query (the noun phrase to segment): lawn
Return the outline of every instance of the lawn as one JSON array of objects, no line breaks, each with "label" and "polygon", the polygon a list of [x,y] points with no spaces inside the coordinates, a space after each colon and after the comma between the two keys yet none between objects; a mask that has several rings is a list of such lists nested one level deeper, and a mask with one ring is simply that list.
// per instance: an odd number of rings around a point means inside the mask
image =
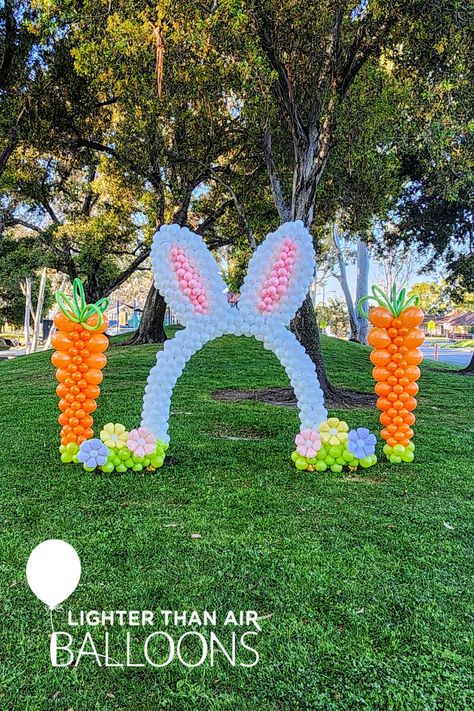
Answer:
[{"label": "lawn", "polygon": [[[59,462],[57,414],[54,373],[47,352],[0,364],[0,404],[2,421],[0,591],[2,613],[0,705],[1,710],[150,711],[157,709],[332,709],[457,710],[473,708],[472,575],[472,481],[474,454],[474,380],[454,374],[439,364],[423,364],[416,432],[416,459],[412,465],[391,465],[383,461],[357,476],[295,472],[289,459],[298,423],[296,410],[251,402],[216,403],[209,395],[219,387],[249,388],[287,385],[285,374],[275,357],[253,340],[227,336],[206,346],[189,364],[177,386],[172,405],[170,463],[154,474],[92,475]],[[51,537],[64,538],[78,550],[84,568],[79,588],[54,616],[56,629],[66,629],[66,610],[248,610],[256,610],[263,618],[258,639],[259,664],[253,668],[231,667],[224,659],[189,670],[175,662],[162,669],[104,669],[85,659],[77,670],[52,668],[49,661],[49,614],[27,587],[24,571],[29,553],[37,543]],[[144,386],[156,347],[126,348],[116,344],[110,350],[96,423],[96,432],[110,419],[131,427],[138,423]],[[326,337],[323,343],[329,374],[335,383],[358,390],[372,389],[367,348]],[[378,430],[375,410],[332,411],[352,425]]]}]

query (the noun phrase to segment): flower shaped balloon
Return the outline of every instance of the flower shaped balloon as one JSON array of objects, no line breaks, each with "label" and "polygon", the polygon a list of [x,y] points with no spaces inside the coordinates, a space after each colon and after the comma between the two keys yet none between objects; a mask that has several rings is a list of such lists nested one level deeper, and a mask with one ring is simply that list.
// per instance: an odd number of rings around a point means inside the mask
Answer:
[{"label": "flower shaped balloon", "polygon": [[154,452],[156,444],[156,439],[153,433],[147,427],[140,427],[131,431],[128,438],[127,446],[130,451],[137,456],[141,457]]},{"label": "flower shaped balloon", "polygon": [[356,458],[361,459],[373,455],[375,451],[376,437],[366,428],[358,428],[349,432],[348,439],[347,448]]},{"label": "flower shaped balloon", "polygon": [[297,452],[303,457],[310,459],[314,458],[321,447],[321,438],[320,433],[315,430],[306,429],[302,429],[300,433],[296,435],[295,440],[297,447]]},{"label": "flower shaped balloon", "polygon": [[85,440],[80,446],[77,456],[78,460],[84,464],[88,468],[93,469],[106,463],[108,458],[109,452],[108,448],[102,442],[99,438],[95,438],[93,439]]},{"label": "flower shaped balloon", "polygon": [[119,449],[126,446],[129,436],[129,432],[125,430],[125,426],[119,423],[107,423],[100,433],[100,438],[109,449]]},{"label": "flower shaped balloon", "polygon": [[348,427],[347,423],[336,418],[328,418],[326,421],[321,423],[319,429],[322,441],[332,446],[338,446],[344,444],[348,438]]}]

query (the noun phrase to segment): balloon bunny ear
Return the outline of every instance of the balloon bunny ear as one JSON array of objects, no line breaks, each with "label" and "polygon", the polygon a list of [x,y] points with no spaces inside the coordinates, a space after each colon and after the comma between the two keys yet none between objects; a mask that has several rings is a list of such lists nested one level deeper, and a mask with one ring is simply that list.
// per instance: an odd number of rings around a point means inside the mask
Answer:
[{"label": "balloon bunny ear", "polygon": [[263,243],[259,245],[250,261],[247,275],[241,290],[239,308],[242,319],[253,320],[256,316],[288,325],[305,298],[314,274],[315,256],[311,235],[301,221],[284,223],[275,232],[268,234]]},{"label": "balloon bunny ear", "polygon": [[201,237],[184,227],[174,224],[162,226],[154,235],[151,253],[151,258],[155,286],[162,295],[169,306],[175,311],[180,323],[184,325],[193,321],[224,315],[227,310],[227,303],[224,293],[226,286],[218,271],[216,263]]}]

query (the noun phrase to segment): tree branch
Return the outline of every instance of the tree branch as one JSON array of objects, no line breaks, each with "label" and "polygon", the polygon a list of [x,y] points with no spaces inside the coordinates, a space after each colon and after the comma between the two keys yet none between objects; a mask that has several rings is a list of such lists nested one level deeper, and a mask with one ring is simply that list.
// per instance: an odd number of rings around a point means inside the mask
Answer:
[{"label": "tree branch", "polygon": [[129,266],[125,269],[112,281],[104,292],[104,296],[107,296],[120,286],[123,283],[135,272],[150,254],[150,248],[146,247],[141,254],[136,257],[136,259],[131,262]]},{"label": "tree branch", "polygon": [[237,196],[231,185],[229,184],[220,177],[215,169],[211,168],[210,171],[212,177],[224,187],[231,196],[233,201],[242,225],[247,235],[248,241],[253,252],[257,249],[257,244],[243,206]]},{"label": "tree branch", "polygon": [[271,132],[268,124],[263,131],[263,146],[266,165],[270,180],[270,184],[274,202],[281,220],[288,221],[290,214],[290,208],[288,203],[283,194],[281,179],[277,171],[273,156]]},{"label": "tree branch", "polygon": [[203,235],[206,231],[211,228],[220,217],[225,213],[227,209],[234,205],[233,198],[223,202],[213,213],[209,215],[201,222],[196,230],[197,234]]}]

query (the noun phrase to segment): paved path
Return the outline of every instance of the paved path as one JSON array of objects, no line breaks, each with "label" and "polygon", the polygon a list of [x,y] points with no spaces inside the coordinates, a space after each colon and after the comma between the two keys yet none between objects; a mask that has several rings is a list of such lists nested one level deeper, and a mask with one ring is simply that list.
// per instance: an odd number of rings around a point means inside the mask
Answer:
[{"label": "paved path", "polygon": [[[455,349],[439,348],[438,353],[438,359],[439,361],[462,367],[467,366],[470,361],[472,354],[472,349]],[[426,359],[434,360],[434,347],[428,347],[426,346],[421,348],[423,354]]]}]

